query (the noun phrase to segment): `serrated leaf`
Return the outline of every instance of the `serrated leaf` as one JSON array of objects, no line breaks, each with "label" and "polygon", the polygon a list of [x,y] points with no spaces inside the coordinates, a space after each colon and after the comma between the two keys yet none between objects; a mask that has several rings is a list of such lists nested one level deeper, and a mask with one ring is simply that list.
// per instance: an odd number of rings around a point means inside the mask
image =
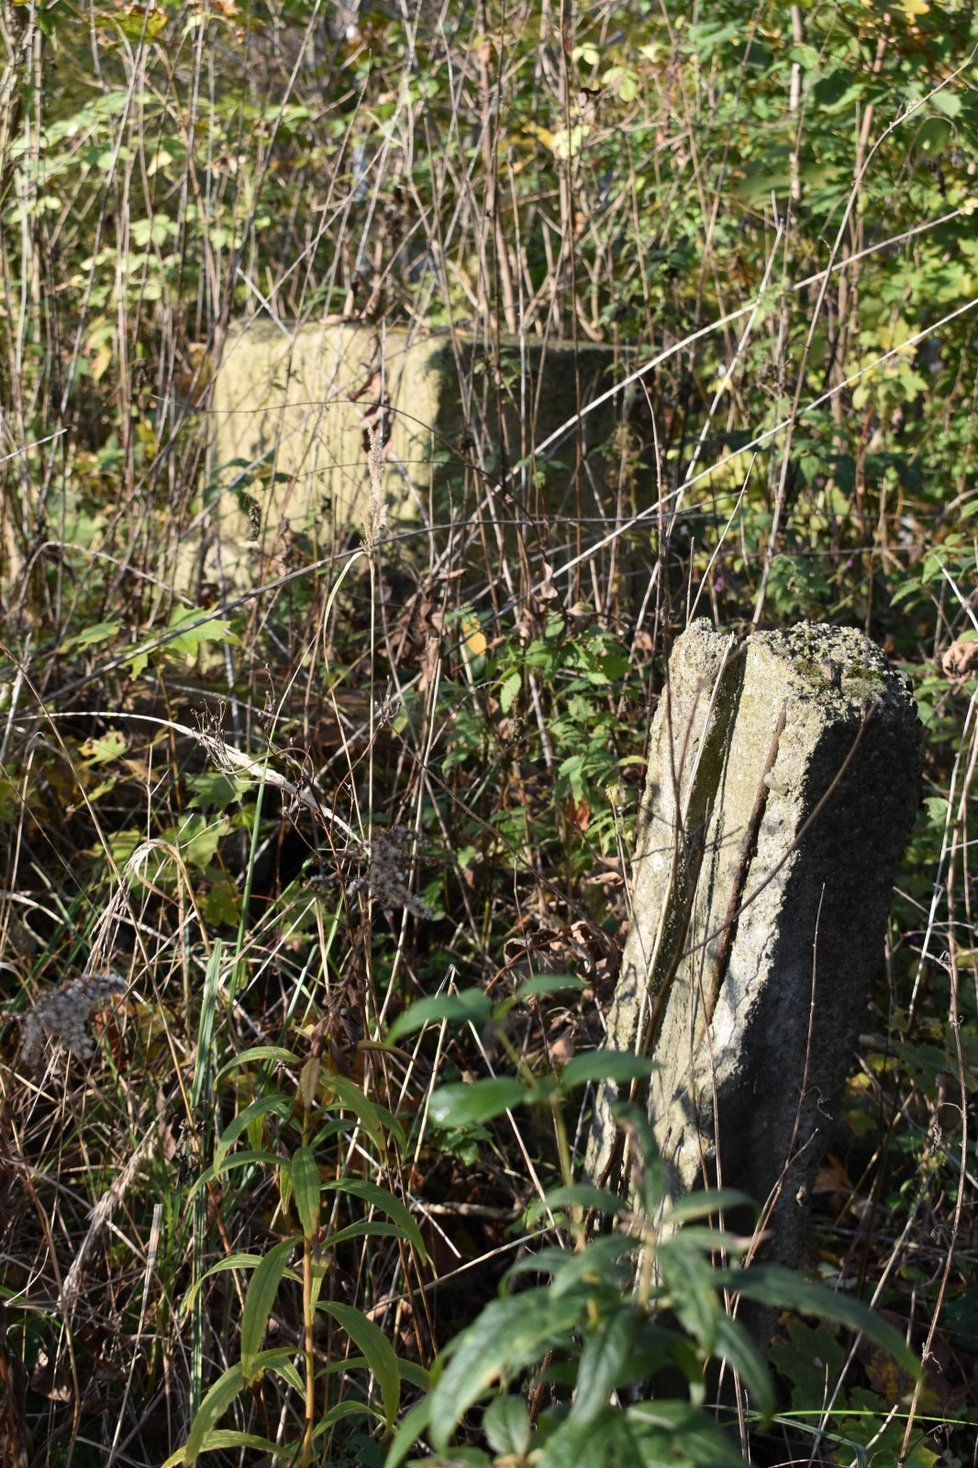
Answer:
[{"label": "serrated leaf", "polygon": [[103,763],[108,763],[121,757],[126,751],[128,743],[125,735],[118,730],[111,729],[101,736],[85,740],[79,747],[80,754],[93,767]]},{"label": "serrated leaf", "polygon": [[506,715],[510,712],[522,686],[522,674],[514,671],[501,681],[499,692],[499,703],[501,712]]},{"label": "serrated leaf", "polygon": [[279,1285],[287,1267],[289,1258],[295,1246],[295,1239],[286,1239],[269,1250],[255,1269],[248,1286],[241,1322],[241,1368],[244,1384],[250,1386],[255,1374],[255,1365],[264,1341],[268,1323]]},{"label": "serrated leaf", "polygon": [[463,1127],[481,1124],[522,1103],[526,1097],[524,1087],[511,1077],[494,1077],[470,1083],[452,1083],[436,1089],[430,1098],[429,1115],[436,1124],[443,1127]]},{"label": "serrated leaf", "polygon": [[491,999],[480,989],[472,988],[457,993],[437,995],[422,999],[413,1004],[393,1022],[388,1032],[387,1043],[394,1044],[404,1036],[412,1033],[431,1023],[446,1021],[459,1024],[471,1022],[483,1028],[489,1022],[492,1012]]}]

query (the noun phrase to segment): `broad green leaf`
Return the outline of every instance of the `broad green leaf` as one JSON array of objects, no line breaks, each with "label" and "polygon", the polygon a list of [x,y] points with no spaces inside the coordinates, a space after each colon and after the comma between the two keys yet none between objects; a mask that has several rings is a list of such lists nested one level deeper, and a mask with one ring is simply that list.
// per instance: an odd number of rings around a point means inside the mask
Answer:
[{"label": "broad green leaf", "polygon": [[526,1097],[524,1087],[511,1077],[494,1077],[470,1083],[454,1083],[443,1086],[434,1091],[430,1099],[429,1116],[440,1127],[463,1127],[481,1124],[522,1103]]},{"label": "broad green leaf", "polygon": [[413,1004],[396,1019],[388,1031],[387,1043],[392,1045],[405,1036],[418,1030],[430,1023],[445,1021],[460,1024],[471,1022],[483,1028],[489,1022],[492,1011],[491,999],[480,989],[473,988],[455,993],[437,995],[422,999]]},{"label": "broad green leaf", "polygon": [[594,1332],[586,1336],[577,1366],[577,1392],[568,1418],[584,1426],[596,1419],[607,1406],[611,1392],[625,1375],[639,1320],[637,1309],[629,1303],[600,1318]]},{"label": "broad green leaf", "polygon": [[759,1303],[810,1314],[825,1320],[831,1320],[865,1336],[891,1355],[898,1364],[917,1379],[921,1373],[920,1362],[899,1331],[861,1302],[836,1292],[816,1281],[811,1281],[781,1265],[757,1265],[746,1271],[727,1270],[722,1282],[732,1290]]},{"label": "broad green leaf", "polygon": [[692,1247],[682,1231],[669,1240],[667,1245],[658,1251],[658,1265],[676,1317],[704,1355],[712,1353],[719,1320],[726,1316],[717,1292],[718,1284],[716,1273],[709,1260],[698,1247]]},{"label": "broad green leaf", "polygon": [[575,1056],[563,1069],[560,1076],[562,1088],[567,1089],[582,1083],[608,1080],[620,1083],[636,1079],[647,1079],[659,1066],[649,1058],[625,1052],[599,1050]]},{"label": "broad green leaf", "polygon": [[319,1224],[321,1179],[318,1164],[312,1149],[300,1146],[293,1156],[289,1165],[296,1208],[306,1241],[311,1240],[316,1233]]},{"label": "broad green leaf", "polygon": [[491,1448],[497,1455],[508,1455],[515,1460],[523,1460],[528,1449],[531,1432],[529,1413],[526,1404],[521,1397],[508,1394],[502,1394],[495,1398],[486,1410],[482,1426]]},{"label": "broad green leaf", "polygon": [[435,1450],[444,1454],[456,1425],[470,1406],[489,1388],[501,1373],[514,1374],[539,1360],[548,1349],[563,1342],[580,1323],[587,1304],[579,1295],[556,1298],[544,1288],[497,1300],[485,1307],[474,1323],[452,1341],[449,1360],[431,1395],[430,1434]]},{"label": "broad green leaf", "polygon": [[118,730],[110,729],[102,736],[85,740],[80,746],[79,751],[85,760],[93,767],[103,763],[108,763],[121,757],[126,751],[128,744],[127,737]]},{"label": "broad green leaf", "polygon": [[59,650],[62,654],[74,650],[79,650],[92,647],[105,642],[111,641],[117,634],[122,624],[117,620],[109,620],[95,623],[80,632],[65,639]]},{"label": "broad green leaf", "polygon": [[250,1385],[255,1376],[255,1363],[261,1350],[277,1291],[296,1241],[290,1238],[282,1241],[271,1248],[256,1268],[249,1283],[241,1323],[241,1368],[245,1386]]},{"label": "broad green leaf", "polygon": [[351,1306],[337,1302],[320,1300],[317,1308],[333,1317],[354,1342],[368,1362],[380,1390],[387,1427],[391,1429],[398,1410],[400,1394],[400,1368],[398,1359],[384,1333],[360,1311]]},{"label": "broad green leaf", "polygon": [[503,715],[508,715],[522,687],[522,674],[518,671],[509,674],[501,683],[499,687],[499,706]]},{"label": "broad green leaf", "polygon": [[[637,1463],[659,1468],[674,1464],[683,1468],[744,1468],[744,1460],[729,1438],[705,1412],[687,1402],[652,1399],[626,1408],[626,1418],[633,1432],[638,1452]],[[678,1445],[682,1456],[676,1455]]]},{"label": "broad green leaf", "polygon": [[539,1458],[535,1460],[535,1468],[605,1468],[609,1462],[636,1465],[641,1461],[636,1455],[626,1419],[619,1413],[605,1406],[600,1412],[586,1420],[579,1420],[571,1416],[565,1419],[546,1441]]}]

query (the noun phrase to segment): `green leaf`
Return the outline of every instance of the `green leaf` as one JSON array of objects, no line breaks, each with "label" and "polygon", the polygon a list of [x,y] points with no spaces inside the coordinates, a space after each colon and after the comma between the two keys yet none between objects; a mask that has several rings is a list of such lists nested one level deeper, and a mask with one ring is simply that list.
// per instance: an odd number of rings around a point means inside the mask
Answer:
[{"label": "green leaf", "polygon": [[619,1083],[637,1079],[647,1079],[659,1066],[649,1058],[626,1052],[598,1050],[574,1057],[561,1071],[561,1086],[565,1089],[587,1082],[610,1080]]},{"label": "green leaf", "polygon": [[424,1242],[415,1219],[403,1201],[381,1186],[365,1179],[347,1178],[331,1180],[322,1186],[323,1192],[340,1191],[362,1200],[390,1217],[402,1233],[412,1244],[422,1260],[427,1258]]},{"label": "green leaf", "polygon": [[507,1272],[507,1279],[526,1273],[549,1273],[553,1279],[549,1290],[554,1297],[583,1287],[593,1292],[597,1287],[617,1296],[626,1276],[620,1262],[638,1247],[638,1240],[622,1234],[599,1237],[584,1250],[577,1252],[556,1246],[544,1247],[522,1257]]},{"label": "green leaf", "polygon": [[527,1208],[525,1217],[528,1225],[534,1222],[544,1213],[575,1205],[604,1213],[619,1214],[628,1211],[629,1205],[627,1201],[611,1191],[599,1188],[591,1184],[581,1183],[553,1189],[547,1193],[544,1199],[534,1200]]},{"label": "green leaf", "polygon": [[451,1356],[431,1395],[430,1432],[435,1451],[445,1453],[455,1426],[471,1405],[486,1391],[503,1371],[511,1375],[540,1360],[547,1350],[563,1342],[579,1324],[586,1311],[586,1301],[578,1294],[555,1299],[545,1288],[490,1302],[471,1326],[461,1332],[450,1345]]},{"label": "green leaf", "polygon": [[471,1022],[481,1027],[485,1026],[491,1018],[492,1008],[491,999],[480,989],[473,988],[452,994],[442,994],[422,999],[413,1004],[395,1020],[388,1031],[387,1043],[393,1045],[404,1036],[412,1033],[431,1023],[445,1020],[460,1024]]},{"label": "green leaf", "polygon": [[781,1309],[795,1310],[835,1322],[864,1335],[891,1355],[900,1366],[916,1378],[921,1376],[920,1362],[900,1333],[861,1302],[836,1292],[818,1282],[809,1280],[785,1267],[771,1264],[756,1266],[746,1271],[726,1270],[722,1282],[742,1296]]},{"label": "green leaf", "polygon": [[454,1083],[443,1086],[434,1091],[430,1099],[429,1116],[440,1127],[463,1127],[481,1124],[522,1103],[526,1096],[525,1088],[511,1077],[495,1077],[470,1083]]},{"label": "green leaf", "polygon": [[961,94],[944,88],[933,93],[928,99],[931,105],[946,117],[953,119],[960,115],[962,108],[962,99]]},{"label": "green leaf", "polygon": [[725,1361],[737,1372],[750,1395],[750,1405],[757,1410],[765,1421],[769,1420],[775,1405],[773,1384],[765,1361],[746,1329],[740,1322],[723,1312],[716,1323],[714,1354]]},{"label": "green leaf", "polygon": [[687,1222],[700,1218],[713,1216],[724,1210],[746,1206],[753,1207],[752,1199],[746,1194],[730,1188],[695,1191],[678,1199],[670,1205],[669,1214],[670,1223]]},{"label": "green leaf", "polygon": [[718,1295],[717,1272],[699,1246],[692,1244],[685,1231],[681,1231],[665,1243],[657,1252],[658,1264],[676,1316],[684,1329],[693,1339],[704,1355],[712,1353],[720,1319],[727,1317]]},{"label": "green leaf", "polygon": [[205,1281],[213,1275],[235,1269],[254,1269],[261,1263],[264,1256],[254,1253],[239,1252],[221,1259],[207,1269],[203,1275],[192,1283],[180,1307],[180,1315],[187,1315],[197,1294]]},{"label": "green leaf", "polygon": [[228,1172],[254,1166],[278,1167],[282,1160],[279,1156],[264,1150],[245,1150],[223,1160],[220,1165],[208,1168],[193,1184],[188,1194],[188,1201],[192,1199],[210,1182]]},{"label": "green leaf", "polygon": [[599,1320],[595,1333],[586,1337],[578,1362],[576,1395],[568,1418],[576,1423],[586,1425],[596,1419],[606,1407],[612,1391],[625,1374],[638,1323],[636,1306],[625,1304]]},{"label": "green leaf", "polygon": [[340,1106],[354,1113],[381,1154],[385,1152],[387,1131],[392,1132],[398,1140],[403,1140],[403,1130],[398,1122],[388,1113],[371,1101],[355,1083],[347,1078],[330,1072],[322,1071],[319,1077],[319,1084],[326,1097],[331,1093]]},{"label": "green leaf", "polygon": [[228,1154],[240,1136],[247,1131],[252,1122],[270,1114],[286,1117],[292,1111],[292,1100],[280,1093],[274,1093],[260,1098],[250,1103],[232,1119],[220,1138],[214,1152],[213,1175],[218,1175],[223,1168]]},{"label": "green leaf", "polygon": [[405,1415],[398,1427],[389,1448],[383,1468],[399,1468],[406,1458],[417,1440],[427,1432],[430,1417],[431,1399],[429,1395],[414,1403]]},{"label": "green leaf", "polygon": [[306,1241],[314,1237],[319,1226],[321,1180],[318,1163],[312,1149],[301,1146],[294,1154],[289,1165],[296,1208]]},{"label": "green leaf", "polygon": [[[701,1410],[687,1402],[663,1400],[641,1402],[626,1409],[626,1418],[635,1435],[641,1463],[661,1468],[674,1463],[681,1468],[743,1468],[744,1460],[725,1433]],[[676,1445],[680,1445],[681,1456],[677,1456]]]},{"label": "green leaf", "polygon": [[508,715],[522,687],[522,674],[517,671],[510,674],[502,680],[499,689],[499,706],[503,715]]},{"label": "green leaf", "polygon": [[194,1418],[184,1450],[183,1463],[193,1466],[204,1447],[206,1439],[214,1425],[245,1387],[241,1364],[237,1363],[224,1372],[207,1392]]},{"label": "green leaf", "polygon": [[290,1238],[282,1241],[271,1248],[255,1269],[248,1287],[241,1323],[241,1368],[244,1384],[249,1386],[256,1376],[255,1364],[261,1350],[277,1291],[296,1241]]},{"label": "green leaf", "polygon": [[553,974],[534,977],[521,984],[514,995],[515,1001],[524,1002],[529,998],[547,996],[572,990],[580,992],[587,987],[584,981],[574,976],[565,974]]},{"label": "green leaf", "polygon": [[251,1433],[232,1429],[215,1429],[207,1434],[201,1446],[201,1452],[209,1452],[225,1448],[249,1446],[267,1453],[271,1452],[277,1456],[281,1455],[282,1445],[273,1441]]},{"label": "green leaf", "polygon": [[127,737],[118,730],[110,729],[102,736],[85,740],[80,747],[80,753],[89,765],[93,767],[119,759],[126,751],[128,744]]},{"label": "green leaf", "polygon": [[528,1410],[522,1397],[504,1394],[494,1399],[485,1412],[482,1426],[491,1448],[497,1455],[508,1455],[520,1461],[526,1456],[532,1430]]},{"label": "green leaf", "polygon": [[[218,1071],[214,1080],[218,1080],[231,1070],[243,1068],[248,1065],[261,1061],[278,1061],[287,1065],[297,1065],[300,1059],[291,1051],[282,1047],[273,1045],[262,1045],[245,1050],[228,1061]],[[287,1100],[282,1097],[278,1099]]]},{"label": "green leaf", "polygon": [[400,1369],[397,1356],[383,1332],[360,1311],[351,1306],[332,1301],[320,1301],[317,1308],[332,1316],[362,1352],[379,1387],[384,1408],[385,1421],[389,1431],[398,1412],[400,1393]]},{"label": "green leaf", "polygon": [[572,1415],[564,1420],[548,1439],[536,1463],[538,1468],[605,1468],[609,1461],[631,1466],[640,1464],[627,1422],[620,1414],[605,1406],[599,1413],[585,1421],[576,1420]]}]

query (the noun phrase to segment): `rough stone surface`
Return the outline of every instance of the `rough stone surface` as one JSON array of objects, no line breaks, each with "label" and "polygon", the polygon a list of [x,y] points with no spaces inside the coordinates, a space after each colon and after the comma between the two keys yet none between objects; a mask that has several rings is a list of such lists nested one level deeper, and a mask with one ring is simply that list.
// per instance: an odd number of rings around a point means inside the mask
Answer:
[{"label": "rough stone surface", "polygon": [[[604,347],[503,343],[500,372],[485,347],[459,334],[414,332],[343,323],[294,327],[261,319],[230,331],[213,387],[210,411],[211,502],[204,529],[209,543],[208,568],[242,590],[281,569],[297,536],[305,537],[310,557],[328,556],[337,539],[367,524],[372,511],[367,444],[371,426],[389,437],[378,477],[390,532],[461,517],[509,520],[542,511],[554,516],[597,514],[602,475],[600,448],[609,443],[617,420],[614,400],[574,423],[576,413],[612,384],[613,354]],[[512,473],[538,443],[568,423],[566,440],[553,446],[542,464],[543,504],[533,474]],[[578,433],[584,474],[575,476]]]},{"label": "rough stone surface", "polygon": [[[786,632],[757,634],[739,648],[700,621],[676,641],[668,686],[653,723],[649,771],[636,855],[633,918],[608,1027],[609,1046],[651,1053],[659,1063],[648,1092],[649,1112],[675,1195],[716,1181],[746,1191],[765,1212],[773,1256],[790,1263],[796,1256],[805,1190],[824,1145],[827,1126],[853,1053],[870,984],[879,967],[894,875],[919,801],[919,726],[907,681],[889,670],[883,653],[855,629],[802,624]],[[592,1172],[613,1182],[619,1177],[610,1107],[617,1093],[608,1085],[598,1095],[589,1159]]]}]

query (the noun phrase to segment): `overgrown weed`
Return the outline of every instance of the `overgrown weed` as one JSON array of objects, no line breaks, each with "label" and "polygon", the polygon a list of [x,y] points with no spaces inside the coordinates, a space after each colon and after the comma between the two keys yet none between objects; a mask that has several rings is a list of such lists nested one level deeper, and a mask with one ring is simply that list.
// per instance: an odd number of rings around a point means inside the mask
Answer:
[{"label": "overgrown weed", "polygon": [[[891,1312],[925,1361],[922,1387],[820,1324],[784,1323],[775,1353],[783,1407],[811,1424],[810,1461],[952,1462],[974,1404],[973,1145],[968,1122],[978,1028],[970,839],[975,733],[973,258],[974,19],[968,6],[897,5],[883,17],[850,0],[832,12],[720,4],[705,15],[599,5],[575,20],[526,1],[456,13],[363,4],[340,20],[316,5],[9,6],[0,18],[0,327],[3,667],[0,671],[0,810],[8,851],[0,914],[6,1030],[2,1066],[4,1429],[10,1460],[80,1467],[160,1461],[213,1430],[212,1460],[382,1462],[385,1436],[449,1341],[459,1342],[531,1239],[524,1219],[583,1146],[585,1107],[567,1125],[510,1109],[456,1133],[431,1128],[436,1082],[551,1077],[599,1040],[627,911],[630,841],[647,723],[671,641],[697,611],[739,627],[806,617],[863,624],[913,674],[930,739],[928,796],[901,882],[886,968],[819,1192],[807,1266]],[[270,553],[243,585],[209,555],[208,528],[230,499],[206,456],[209,397],[230,320],[257,312],[282,325],[333,318],[445,331],[460,371],[466,431],[441,447],[452,491],[421,526],[270,531]],[[607,344],[621,389],[614,438],[599,473],[582,449],[581,422],[547,450],[530,351],[559,338],[577,347],[573,398],[582,398],[585,343]],[[504,1005],[525,982],[569,972],[584,988],[534,997],[488,1034],[478,1019],[382,1045],[408,1004],[477,988]],[[34,1069],[29,1020],[109,971],[126,985],[92,1013],[95,1057],[47,1048]],[[470,1453],[526,1454],[514,1392],[471,1428]],[[276,486],[274,459],[238,486],[260,522]],[[544,1373],[530,1381],[531,1416],[547,1393],[568,1389]],[[567,481],[559,516],[545,498],[554,469]],[[550,1208],[548,1243],[575,1237]],[[435,1441],[452,1437],[443,1386]],[[741,1397],[740,1452],[755,1426]]]}]

